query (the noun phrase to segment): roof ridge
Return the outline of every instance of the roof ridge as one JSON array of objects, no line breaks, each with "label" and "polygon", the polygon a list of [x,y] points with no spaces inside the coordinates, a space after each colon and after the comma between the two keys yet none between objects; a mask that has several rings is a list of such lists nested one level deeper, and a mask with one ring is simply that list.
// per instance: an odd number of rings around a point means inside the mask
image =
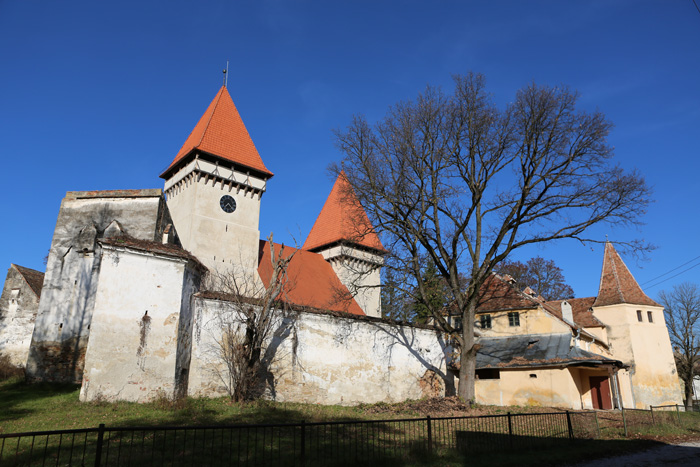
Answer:
[{"label": "roof ridge", "polygon": [[[621,286],[619,275],[616,267],[613,264],[613,274],[615,278],[616,287],[621,301],[624,303],[625,301],[624,293],[623,292]],[[605,248],[608,249],[608,245],[611,245],[610,242],[607,242]],[[613,252],[612,248],[610,251],[610,255],[612,256]],[[612,257],[609,261],[613,261]]]},{"label": "roof ridge", "polygon": [[199,141],[192,147],[195,148],[201,145],[203,141],[218,106],[220,102],[225,86],[222,87],[217,94],[215,98],[215,103],[210,114],[208,119],[201,133]]}]

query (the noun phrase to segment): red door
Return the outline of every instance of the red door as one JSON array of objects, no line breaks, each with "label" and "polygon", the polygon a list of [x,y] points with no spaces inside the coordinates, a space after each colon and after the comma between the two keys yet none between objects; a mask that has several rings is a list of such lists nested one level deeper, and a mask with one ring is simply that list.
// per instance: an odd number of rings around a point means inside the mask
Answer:
[{"label": "red door", "polygon": [[589,377],[593,406],[595,409],[612,410],[612,404],[608,377],[596,376]]}]

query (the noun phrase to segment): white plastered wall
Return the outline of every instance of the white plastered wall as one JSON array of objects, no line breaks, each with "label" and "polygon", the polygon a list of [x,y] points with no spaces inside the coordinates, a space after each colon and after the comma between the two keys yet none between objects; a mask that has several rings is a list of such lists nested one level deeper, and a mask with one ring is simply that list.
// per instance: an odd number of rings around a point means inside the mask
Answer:
[{"label": "white plastered wall", "polygon": [[145,402],[161,395],[172,398],[175,393],[180,370],[178,363],[188,362],[189,340],[183,343],[178,331],[182,326],[179,320],[191,317],[189,295],[193,292],[192,284],[196,279],[186,259],[165,257],[149,253],[105,246],[99,284],[97,289],[89,342],[87,347],[80,401],[101,399]]},{"label": "white plastered wall", "polygon": [[[395,402],[435,395],[444,396],[446,372],[445,359],[449,350],[436,332],[432,330],[393,325],[377,321],[368,321],[307,312],[293,313],[286,321],[279,321],[276,335],[272,342],[274,357],[267,395],[274,400],[311,403],[351,405],[359,403]],[[216,367],[222,367],[221,359],[217,357],[215,340],[220,334],[216,316],[230,306],[227,302],[197,299],[190,371],[189,394],[193,396],[206,396],[223,395],[226,391],[217,375]]]}]

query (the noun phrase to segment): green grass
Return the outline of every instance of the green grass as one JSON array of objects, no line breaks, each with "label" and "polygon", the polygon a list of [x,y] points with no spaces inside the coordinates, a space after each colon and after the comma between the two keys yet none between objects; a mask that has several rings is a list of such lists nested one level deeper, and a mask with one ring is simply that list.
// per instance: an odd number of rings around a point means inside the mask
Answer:
[{"label": "green grass", "polygon": [[[260,401],[246,404],[231,403],[228,398],[208,399],[188,399],[174,403],[165,399],[146,404],[122,402],[112,403],[82,403],[78,401],[79,387],[26,383],[17,378],[0,382],[0,433],[10,433],[95,427],[102,423],[109,427],[130,426],[264,424],[333,421],[351,421],[425,417],[424,410],[440,404],[440,400],[410,401],[397,404],[375,404],[352,407]],[[630,427],[631,439],[624,439],[620,414],[609,412],[598,416],[603,439],[577,440],[521,437],[513,451],[497,447],[510,443],[503,426],[487,430],[491,440],[482,445],[492,451],[479,452],[478,436],[484,436],[483,428],[459,428],[463,433],[476,435],[468,454],[436,445],[433,457],[427,456],[424,431],[411,435],[398,455],[386,459],[382,465],[528,465],[553,465],[597,458],[653,446],[661,441],[700,438],[700,414],[681,414],[682,426],[671,424],[649,425],[643,412]],[[334,447],[332,440],[322,440],[317,460],[310,459],[310,465],[349,465],[354,463],[355,439],[360,444],[361,434],[350,429],[341,438],[352,440],[348,446]],[[167,448],[167,455],[179,457],[194,457],[203,461],[216,458],[208,446],[180,446],[181,441],[168,438],[162,442]],[[404,428],[391,423],[377,425],[377,441],[359,447],[360,451],[375,449],[377,443],[390,443]],[[554,409],[521,407],[478,407],[462,415],[500,414],[549,411]],[[282,435],[283,444],[298,445],[299,428]],[[578,415],[593,432],[597,432],[593,414]],[[259,439],[245,438],[243,446],[257,446]],[[338,449],[351,449],[332,462],[329,456],[339,453]],[[66,462],[55,452],[56,465],[70,465],[71,461]],[[440,423],[433,424],[433,436],[440,436]],[[159,435],[148,434],[146,439],[155,441]],[[287,456],[288,450],[279,449],[278,455]],[[87,451],[94,453],[94,440]],[[117,441],[122,436],[131,436],[130,432],[125,435],[115,434]],[[230,449],[225,444],[220,449]]]},{"label": "green grass", "polygon": [[144,404],[125,402],[106,403],[102,402],[81,403],[78,399],[79,387],[74,385],[28,384],[19,379],[11,379],[0,383],[0,433],[7,433],[97,427],[101,422],[108,426],[207,425],[271,423],[297,423],[303,420],[307,422],[337,420],[360,420],[420,416],[416,412],[389,414],[385,413],[369,414],[359,407],[325,406],[312,404],[282,403],[263,401],[242,404],[232,403],[227,397],[212,399],[188,399],[175,403],[163,399]]}]

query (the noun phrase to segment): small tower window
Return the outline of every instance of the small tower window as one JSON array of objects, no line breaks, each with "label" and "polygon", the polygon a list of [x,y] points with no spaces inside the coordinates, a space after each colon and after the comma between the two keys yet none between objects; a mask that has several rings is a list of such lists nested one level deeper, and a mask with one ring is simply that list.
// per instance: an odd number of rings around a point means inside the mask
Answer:
[{"label": "small tower window", "polygon": [[643,322],[643,317],[642,312],[641,310],[637,310],[637,317],[639,322]]},{"label": "small tower window", "polygon": [[651,323],[653,323],[653,316],[652,311],[647,311],[648,322]]},{"label": "small tower window", "polygon": [[490,329],[492,328],[491,315],[489,314],[485,314],[480,316],[480,327],[483,329]]},{"label": "small tower window", "polygon": [[508,314],[509,326],[514,327],[520,326],[519,312],[509,312]]}]

